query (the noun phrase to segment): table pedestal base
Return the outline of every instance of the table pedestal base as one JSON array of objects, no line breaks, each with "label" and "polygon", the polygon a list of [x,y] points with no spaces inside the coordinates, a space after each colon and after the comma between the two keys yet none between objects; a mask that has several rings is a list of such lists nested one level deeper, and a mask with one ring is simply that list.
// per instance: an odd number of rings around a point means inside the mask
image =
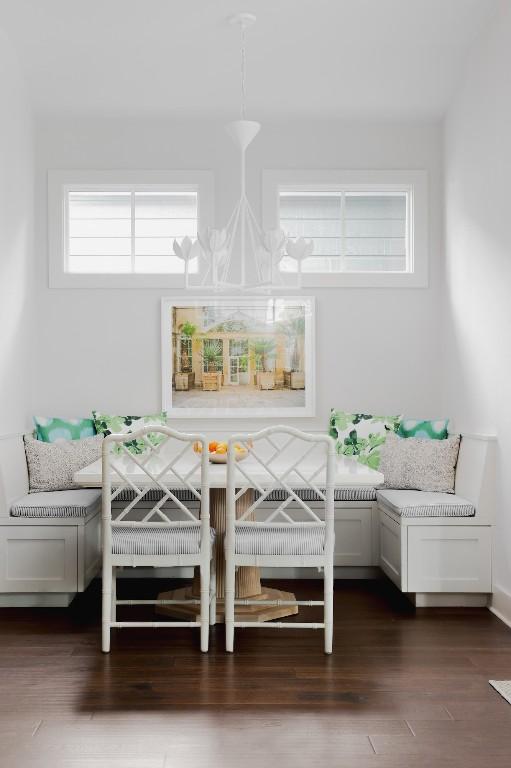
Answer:
[{"label": "table pedestal base", "polygon": [[[216,532],[215,545],[217,581],[217,623],[224,623],[225,567],[224,540],[226,520],[226,491],[222,488],[212,488],[210,492],[210,521]],[[296,599],[294,594],[261,585],[259,568],[250,566],[237,568],[235,580],[235,598],[240,599],[250,599],[274,601],[279,600],[292,601]],[[269,606],[240,605],[235,607],[235,619],[241,621],[262,622],[298,614],[298,606]],[[196,599],[200,597],[200,582],[199,569],[196,568],[192,586],[161,593],[157,597],[161,600]],[[156,606],[156,612],[180,619],[191,620],[200,614],[200,605],[196,604]],[[240,517],[252,504],[254,497],[253,490],[251,488],[236,501],[236,518]]]},{"label": "table pedestal base", "polygon": [[[298,614],[298,606],[246,605],[237,605],[235,609],[235,621],[263,622]],[[199,620],[200,605],[188,603],[183,605],[157,606],[157,613],[167,615],[180,620]],[[296,599],[294,594],[261,585],[261,593],[246,599],[266,600],[270,601],[281,600],[290,601]],[[197,598],[191,586],[158,594],[158,599],[168,599],[179,600]],[[217,599],[217,610],[216,619],[217,623],[224,623],[224,599]]]}]

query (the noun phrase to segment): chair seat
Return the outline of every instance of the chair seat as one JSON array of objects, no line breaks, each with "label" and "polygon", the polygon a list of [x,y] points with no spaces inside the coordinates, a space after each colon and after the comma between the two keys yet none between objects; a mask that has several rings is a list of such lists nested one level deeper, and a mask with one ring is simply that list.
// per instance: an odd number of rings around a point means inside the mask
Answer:
[{"label": "chair seat", "polygon": [[402,517],[414,518],[429,517],[470,517],[475,515],[475,507],[467,500],[457,495],[440,492],[430,492],[414,490],[382,490],[377,493],[378,503],[381,508],[386,509]]},{"label": "chair seat", "polygon": [[99,510],[101,499],[101,491],[97,489],[73,489],[71,490],[30,493],[19,499],[11,506],[10,515],[16,517],[41,518],[62,518],[85,517],[94,511]]},{"label": "chair seat", "polygon": [[325,525],[321,523],[313,523],[305,525],[300,525],[283,523],[263,525],[252,525],[248,523],[235,525],[235,554],[262,555],[320,555],[324,552],[326,529]]},{"label": "chair seat", "polygon": [[[112,553],[119,555],[181,555],[200,554],[200,524],[185,526],[147,526],[141,527],[113,526],[112,531]],[[214,538],[215,531],[210,528],[211,542]]]}]

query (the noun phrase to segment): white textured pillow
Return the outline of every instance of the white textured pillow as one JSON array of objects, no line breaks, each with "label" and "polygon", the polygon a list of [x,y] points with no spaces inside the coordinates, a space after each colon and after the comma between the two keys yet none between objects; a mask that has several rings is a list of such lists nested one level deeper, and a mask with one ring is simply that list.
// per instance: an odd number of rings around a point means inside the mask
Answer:
[{"label": "white textured pillow", "polygon": [[24,438],[27,463],[29,475],[29,493],[38,492],[74,489],[80,487],[73,483],[73,474],[100,458],[102,446],[103,436],[98,435],[80,440],[61,441],[53,443],[48,443],[34,439],[31,435],[25,435]]},{"label": "white textured pillow", "polygon": [[384,487],[391,489],[410,489],[434,492],[454,493],[455,469],[458,457],[460,441],[460,436],[455,436],[442,440],[435,440],[416,438],[402,438],[393,433],[389,433],[385,443],[381,450],[381,457],[379,471],[384,474]]}]

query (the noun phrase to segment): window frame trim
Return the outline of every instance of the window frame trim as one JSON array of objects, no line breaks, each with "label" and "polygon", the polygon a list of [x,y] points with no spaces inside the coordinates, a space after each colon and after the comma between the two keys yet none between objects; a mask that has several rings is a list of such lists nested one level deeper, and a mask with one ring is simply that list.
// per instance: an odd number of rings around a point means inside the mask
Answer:
[{"label": "window frame trim", "polygon": [[429,260],[429,225],[428,172],[424,170],[266,170],[262,171],[262,214],[264,230],[279,229],[279,194],[286,191],[308,191],[403,192],[407,192],[410,211],[407,236],[410,250],[409,256],[413,271],[403,272],[352,272],[336,273],[302,272],[302,288],[386,288],[428,288]]},{"label": "window frame trim", "polygon": [[161,191],[196,191],[198,195],[198,231],[204,231],[213,224],[214,200],[214,177],[212,171],[189,170],[161,170],[139,171],[115,170],[49,170],[47,179],[48,197],[48,263],[50,288],[108,289],[131,288],[185,288],[184,274],[160,273],[74,273],[66,271],[68,214],[67,209],[67,192],[101,186],[118,187],[121,192],[127,187],[136,191],[149,191],[153,189]]}]

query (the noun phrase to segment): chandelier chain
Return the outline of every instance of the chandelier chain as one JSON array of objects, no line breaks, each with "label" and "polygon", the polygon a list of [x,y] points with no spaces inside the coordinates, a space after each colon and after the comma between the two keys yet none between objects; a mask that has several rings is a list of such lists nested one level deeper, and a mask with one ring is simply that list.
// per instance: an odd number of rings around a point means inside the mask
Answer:
[{"label": "chandelier chain", "polygon": [[246,77],[246,62],[245,39],[245,28],[243,24],[241,27],[241,119],[245,121],[246,113],[246,85],[245,81]]}]

